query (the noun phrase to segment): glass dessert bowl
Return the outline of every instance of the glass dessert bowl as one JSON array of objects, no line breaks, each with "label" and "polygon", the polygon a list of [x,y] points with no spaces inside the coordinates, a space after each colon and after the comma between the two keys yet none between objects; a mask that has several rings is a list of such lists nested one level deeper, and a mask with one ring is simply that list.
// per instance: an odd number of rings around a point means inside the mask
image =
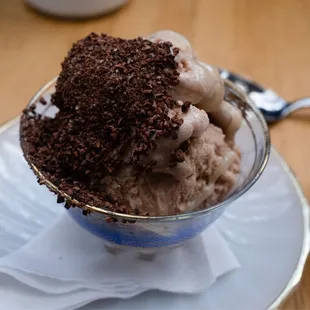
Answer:
[{"label": "glass dessert bowl", "polygon": [[[97,236],[105,240],[106,244],[114,248],[137,250],[141,252],[151,252],[164,248],[177,246],[198,235],[217,219],[218,219],[228,206],[248,191],[260,177],[265,168],[268,161],[270,149],[270,139],[267,125],[262,115],[243,91],[230,81],[224,79],[225,89],[225,100],[240,110],[243,118],[242,124],[235,138],[235,143],[241,153],[241,169],[237,181],[225,199],[203,210],[167,216],[152,216],[132,215],[115,212],[93,205],[82,203],[67,193],[61,190],[46,178],[42,172],[33,164],[28,156],[22,140],[21,144],[26,160],[38,178],[40,184],[44,184],[53,192],[58,195],[58,202],[70,207],[68,211],[71,217],[82,227]],[[57,112],[57,108],[51,104],[49,99],[54,92],[57,78],[54,78],[40,89],[30,101],[27,107],[35,107],[37,113],[47,117],[54,117]],[[42,96],[48,104],[40,104]]]}]

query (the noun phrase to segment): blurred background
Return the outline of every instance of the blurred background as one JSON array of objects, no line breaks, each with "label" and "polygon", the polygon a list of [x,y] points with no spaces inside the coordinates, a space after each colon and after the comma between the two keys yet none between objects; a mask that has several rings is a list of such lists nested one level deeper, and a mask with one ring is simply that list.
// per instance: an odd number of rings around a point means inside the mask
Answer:
[{"label": "blurred background", "polygon": [[[77,20],[65,19],[65,14],[58,13],[62,19],[40,14],[20,0],[0,0],[0,124],[19,114],[26,105],[31,96],[46,82],[59,73],[60,64],[74,41],[92,32],[103,32],[110,35],[128,38],[143,36],[162,29],[171,29],[181,33],[190,40],[200,58],[207,63],[220,66],[249,77],[274,90],[288,101],[310,95],[310,0],[262,0],[258,1],[242,0],[110,0],[84,1],[79,17],[89,14],[96,14],[96,18],[84,18]],[[310,111],[304,110],[271,127],[272,142],[296,173],[308,199],[310,199],[310,170],[308,163],[310,156]],[[310,309],[310,270],[308,266],[301,286],[282,308],[286,309]],[[47,5],[54,2],[54,9],[68,1],[73,5],[73,12],[77,13],[77,0],[27,0],[32,3]],[[102,6],[103,1],[118,7],[123,1],[128,3],[105,15],[99,14],[105,10]]]}]

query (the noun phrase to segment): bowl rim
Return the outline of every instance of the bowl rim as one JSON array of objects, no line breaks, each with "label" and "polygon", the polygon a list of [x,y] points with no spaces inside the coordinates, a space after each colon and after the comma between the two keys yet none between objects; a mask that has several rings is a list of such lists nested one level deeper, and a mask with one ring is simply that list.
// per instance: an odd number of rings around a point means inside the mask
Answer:
[{"label": "bowl rim", "polygon": [[[234,83],[224,78],[224,85],[229,87],[238,94],[243,101],[248,105],[258,120],[262,128],[264,137],[264,145],[265,151],[263,155],[263,159],[254,177],[240,190],[218,203],[205,209],[200,210],[176,215],[158,216],[153,216],[133,215],[116,212],[105,209],[87,204],[82,203],[72,197],[66,193],[58,189],[58,187],[48,180],[30,160],[24,152],[25,158],[32,169],[41,182],[45,185],[52,191],[61,196],[74,205],[84,210],[99,213],[109,217],[126,220],[140,222],[168,221],[185,220],[217,211],[232,203],[249,190],[256,182],[260,177],[264,170],[267,164],[269,159],[271,146],[269,130],[266,122],[262,114],[256,106],[255,104],[243,90]],[[28,107],[38,102],[43,93],[53,86],[56,83],[58,76],[55,77],[42,86],[34,95],[30,100],[27,106]]]}]

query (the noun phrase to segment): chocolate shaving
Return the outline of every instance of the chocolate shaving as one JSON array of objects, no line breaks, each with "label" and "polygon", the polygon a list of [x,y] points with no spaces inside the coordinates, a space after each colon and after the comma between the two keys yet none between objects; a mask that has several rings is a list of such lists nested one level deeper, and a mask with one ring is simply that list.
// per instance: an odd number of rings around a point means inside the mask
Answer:
[{"label": "chocolate shaving", "polygon": [[58,204],[65,202],[65,200],[62,196],[58,195],[57,199],[57,203],[60,203]]},{"label": "chocolate shaving", "polygon": [[171,154],[171,160],[172,164],[174,162],[180,163],[184,161],[185,160],[185,156],[181,149],[177,149],[179,150],[173,150]]},{"label": "chocolate shaving", "polygon": [[46,105],[47,103],[47,102],[44,97],[40,97],[39,101],[42,105]]},{"label": "chocolate shaving", "polygon": [[182,106],[181,108],[183,113],[187,113],[190,107],[191,103],[192,102],[186,101],[185,101]]}]

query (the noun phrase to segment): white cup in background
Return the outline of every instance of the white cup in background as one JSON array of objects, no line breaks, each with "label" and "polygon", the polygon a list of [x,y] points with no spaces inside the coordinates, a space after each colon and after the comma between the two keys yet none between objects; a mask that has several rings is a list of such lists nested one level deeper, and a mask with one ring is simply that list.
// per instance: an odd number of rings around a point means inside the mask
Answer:
[{"label": "white cup in background", "polygon": [[110,12],[120,7],[125,4],[129,0],[24,0],[32,8],[45,14],[68,18],[86,18],[103,14]]}]

